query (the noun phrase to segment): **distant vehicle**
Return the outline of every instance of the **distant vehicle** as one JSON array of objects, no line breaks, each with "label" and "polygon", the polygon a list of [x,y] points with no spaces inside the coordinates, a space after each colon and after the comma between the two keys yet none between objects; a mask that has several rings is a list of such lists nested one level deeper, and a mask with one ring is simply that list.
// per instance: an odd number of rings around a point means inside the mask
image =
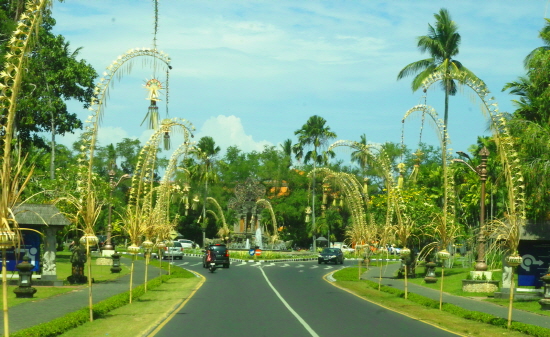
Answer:
[{"label": "distant vehicle", "polygon": [[193,249],[195,247],[195,243],[193,241],[186,239],[178,239],[179,242],[182,243],[182,247],[185,249]]},{"label": "distant vehicle", "polygon": [[343,264],[344,262],[344,258],[342,250],[339,248],[324,248],[322,252],[319,254],[318,259],[318,264],[320,264],[324,262],[326,264],[329,262],[333,262],[336,264]]},{"label": "distant vehicle", "polygon": [[229,250],[227,248],[225,244],[211,244],[204,250],[203,261],[203,267],[208,269],[209,265],[207,263],[207,259],[209,254],[214,253],[215,255],[215,259],[214,263],[217,265],[221,265],[225,268],[229,268],[230,266]]},{"label": "distant vehicle", "polygon": [[181,242],[177,241],[174,241],[170,243],[166,241],[166,246],[162,255],[163,260],[164,259],[178,259],[182,260],[183,258],[183,247]]},{"label": "distant vehicle", "polygon": [[331,247],[334,248],[338,248],[342,250],[344,252],[348,252],[352,253],[355,252],[355,249],[349,247],[341,242],[333,242],[332,244],[331,242]]}]

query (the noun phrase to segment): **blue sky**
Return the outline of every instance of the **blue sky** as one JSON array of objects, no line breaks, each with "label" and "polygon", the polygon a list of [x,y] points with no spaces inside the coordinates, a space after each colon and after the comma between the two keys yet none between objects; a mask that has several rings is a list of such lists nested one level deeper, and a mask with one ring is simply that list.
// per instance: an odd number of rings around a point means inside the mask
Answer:
[{"label": "blue sky", "polygon": [[[548,2],[540,0],[522,1],[422,1],[334,1],[160,0],[157,48],[171,55],[173,69],[170,74],[169,116],[187,119],[196,127],[195,140],[205,135],[212,136],[223,149],[235,144],[244,151],[260,150],[266,145],[278,145],[286,139],[296,140],[294,133],[313,115],[321,115],[339,139],[358,140],[363,132],[371,143],[400,142],[403,130],[406,144],[414,149],[419,140],[420,118],[407,119],[404,130],[401,121],[406,111],[422,101],[422,93],[410,90],[411,77],[397,82],[397,74],[407,64],[428,57],[417,50],[416,37],[427,34],[428,23],[435,23],[433,14],[446,7],[458,25],[462,40],[458,60],[485,81],[499,105],[501,111],[513,111],[512,96],[501,91],[503,86],[524,73],[523,58],[542,43],[537,34],[544,25]],[[108,0],[68,0],[54,4],[53,11],[57,23],[53,32],[66,36],[73,48],[83,47],[79,55],[93,65],[100,74],[120,55],[133,48],[152,47],[154,13],[152,1]],[[100,146],[118,142],[125,137],[138,138],[144,143],[152,132],[140,124],[148,108],[147,93],[142,85],[153,75],[150,68],[138,66],[112,86],[99,136]],[[467,88],[450,100],[449,131],[452,149],[465,151],[481,135],[487,135],[487,124],[476,99]],[[443,93],[435,84],[428,92],[427,103],[443,116]],[[422,140],[437,147],[436,131],[426,126]],[[89,113],[72,101],[69,108],[84,120]],[[60,141],[70,146],[77,137],[69,134]]]}]

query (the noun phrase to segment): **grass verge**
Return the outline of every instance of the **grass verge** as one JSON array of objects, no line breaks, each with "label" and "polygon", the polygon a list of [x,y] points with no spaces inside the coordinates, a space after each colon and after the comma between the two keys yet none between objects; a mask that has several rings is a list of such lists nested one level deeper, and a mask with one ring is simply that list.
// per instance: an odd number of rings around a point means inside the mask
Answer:
[{"label": "grass verge", "polygon": [[[66,315],[55,320],[13,333],[11,337],[43,337],[66,336],[93,336],[106,335],[106,330],[110,336],[139,336],[156,325],[179,303],[188,296],[201,280],[190,272],[172,265],[171,275],[163,275],[147,282],[147,292],[144,291],[144,285],[137,286],[133,290],[132,304],[129,304],[129,292],[122,293],[93,305],[94,321],[89,323],[89,314],[88,307]],[[118,326],[123,328],[119,333]],[[152,261],[153,266],[157,261]],[[116,334],[112,329],[117,329]]]},{"label": "grass verge", "polygon": [[438,310],[440,302],[409,292],[408,299],[404,299],[404,292],[395,288],[384,286],[378,292],[378,283],[367,280],[357,280],[357,267],[350,267],[339,270],[332,276],[337,280],[336,285],[349,291],[362,298],[387,308],[449,331],[468,336],[480,336],[487,337],[508,336],[512,337],[529,335],[543,337],[550,336],[550,330],[536,326],[516,322],[512,322],[511,330],[506,329],[506,320],[488,314],[466,310],[451,304],[445,303],[442,310]]}]

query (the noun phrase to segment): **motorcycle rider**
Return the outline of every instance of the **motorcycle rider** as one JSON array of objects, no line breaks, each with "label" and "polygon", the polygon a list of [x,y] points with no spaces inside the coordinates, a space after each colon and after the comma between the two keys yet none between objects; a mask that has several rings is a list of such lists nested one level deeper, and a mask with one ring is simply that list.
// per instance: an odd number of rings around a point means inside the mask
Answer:
[{"label": "motorcycle rider", "polygon": [[212,249],[208,249],[207,252],[207,259],[206,257],[207,266],[209,266],[210,262],[214,262],[215,264],[216,258],[216,254],[214,250]]}]

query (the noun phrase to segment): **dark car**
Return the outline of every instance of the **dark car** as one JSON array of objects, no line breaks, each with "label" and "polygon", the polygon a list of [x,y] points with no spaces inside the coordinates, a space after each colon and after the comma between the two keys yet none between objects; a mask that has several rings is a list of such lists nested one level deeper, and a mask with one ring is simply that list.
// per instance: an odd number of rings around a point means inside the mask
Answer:
[{"label": "dark car", "polygon": [[323,261],[326,265],[329,262],[333,262],[336,264],[343,264],[344,260],[343,251],[339,248],[324,248],[322,252],[319,254],[318,259],[318,264],[321,264]]},{"label": "dark car", "polygon": [[207,257],[210,252],[213,252],[215,255],[215,262],[217,266],[221,265],[225,268],[229,268],[230,266],[229,251],[225,244],[212,244],[208,246],[204,249],[203,263],[203,267],[206,268],[208,267],[206,263]]}]

